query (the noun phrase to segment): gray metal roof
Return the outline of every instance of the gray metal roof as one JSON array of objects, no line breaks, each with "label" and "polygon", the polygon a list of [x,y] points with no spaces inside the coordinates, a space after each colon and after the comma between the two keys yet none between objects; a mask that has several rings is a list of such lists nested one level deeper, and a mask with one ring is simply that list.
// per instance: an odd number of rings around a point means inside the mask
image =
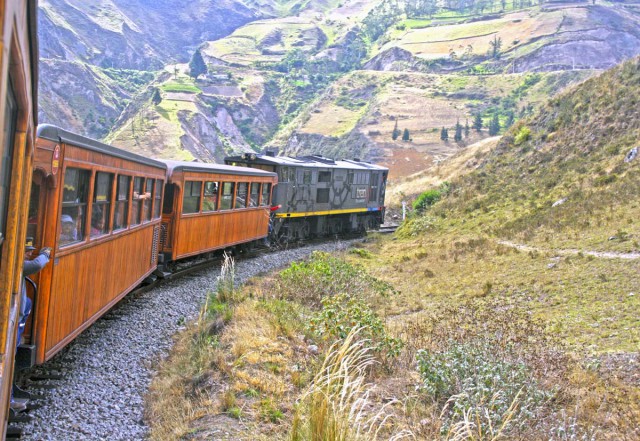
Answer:
[{"label": "gray metal roof", "polygon": [[225,158],[226,161],[235,162],[242,162],[260,164],[266,164],[286,166],[299,166],[309,168],[335,168],[355,170],[371,170],[388,171],[388,168],[366,162],[355,160],[334,160],[319,156],[306,156],[294,158],[282,156],[272,156],[260,154],[255,154],[255,160],[248,159],[241,156],[234,156]]},{"label": "gray metal roof", "polygon": [[173,172],[182,171],[187,171],[203,173],[221,173],[231,175],[246,176],[277,177],[276,173],[266,171],[258,169],[210,163],[179,161],[167,160],[160,160],[167,165],[169,171],[167,175],[171,176]]},{"label": "gray metal roof", "polygon": [[53,125],[45,124],[40,124],[37,130],[37,137],[56,142],[60,142],[69,144],[89,150],[128,160],[155,167],[166,169],[167,165],[160,161],[152,159],[126,151],[84,136],[70,132]]}]

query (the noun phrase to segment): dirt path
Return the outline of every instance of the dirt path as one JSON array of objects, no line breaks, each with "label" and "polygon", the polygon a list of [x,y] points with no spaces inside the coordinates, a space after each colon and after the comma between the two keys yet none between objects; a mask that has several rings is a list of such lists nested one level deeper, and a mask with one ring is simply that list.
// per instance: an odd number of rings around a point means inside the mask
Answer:
[{"label": "dirt path", "polygon": [[575,255],[580,254],[587,255],[599,258],[610,259],[620,259],[631,260],[640,259],[640,252],[625,253],[615,252],[593,251],[570,249],[546,249],[534,247],[503,240],[498,240],[497,243],[510,247],[515,248],[522,251],[551,252],[561,255]]}]

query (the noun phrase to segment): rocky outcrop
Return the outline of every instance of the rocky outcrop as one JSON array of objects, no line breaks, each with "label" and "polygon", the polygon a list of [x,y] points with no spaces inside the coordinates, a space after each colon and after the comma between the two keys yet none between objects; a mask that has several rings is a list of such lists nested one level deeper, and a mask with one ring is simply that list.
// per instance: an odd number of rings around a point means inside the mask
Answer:
[{"label": "rocky outcrop", "polygon": [[407,65],[413,65],[415,60],[413,56],[410,52],[399,47],[393,47],[380,53],[367,62],[364,66],[365,69],[383,71],[406,70]]}]

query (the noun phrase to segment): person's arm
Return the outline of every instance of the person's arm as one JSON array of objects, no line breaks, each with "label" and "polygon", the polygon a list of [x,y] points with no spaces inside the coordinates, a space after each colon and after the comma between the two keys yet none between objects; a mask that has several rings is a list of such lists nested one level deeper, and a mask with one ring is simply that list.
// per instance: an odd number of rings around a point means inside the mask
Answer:
[{"label": "person's arm", "polygon": [[25,260],[23,268],[23,275],[28,276],[36,273],[46,266],[49,261],[49,257],[47,253],[42,253],[32,260]]}]

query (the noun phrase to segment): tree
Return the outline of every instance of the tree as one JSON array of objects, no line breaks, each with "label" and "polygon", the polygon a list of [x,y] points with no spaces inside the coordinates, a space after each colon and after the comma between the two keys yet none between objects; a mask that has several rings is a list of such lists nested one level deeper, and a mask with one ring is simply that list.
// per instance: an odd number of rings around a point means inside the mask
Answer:
[{"label": "tree", "polygon": [[396,117],[395,125],[392,134],[392,138],[393,140],[397,140],[401,132],[400,131],[398,127],[398,122]]},{"label": "tree", "polygon": [[495,113],[490,123],[489,128],[489,134],[490,136],[494,136],[498,134],[500,130],[501,127],[498,113]]},{"label": "tree", "polygon": [[483,126],[483,122],[482,118],[480,114],[476,114],[474,118],[474,121],[472,127],[478,132],[480,132]]},{"label": "tree", "polygon": [[403,132],[402,139],[404,141],[410,141],[410,133],[408,129],[406,127]]},{"label": "tree", "polygon": [[207,68],[203,58],[201,54],[200,49],[197,49],[194,53],[189,64],[189,74],[191,78],[197,79],[199,75],[207,73]]},{"label": "tree", "polygon": [[454,141],[458,142],[462,141],[462,130],[463,128],[459,121],[459,119],[456,123],[455,128]]},{"label": "tree", "polygon": [[507,114],[507,119],[505,123],[505,129],[510,127],[513,125],[515,118],[514,113],[515,112],[511,111]]},{"label": "tree", "polygon": [[448,135],[448,129],[447,129],[444,127],[442,127],[440,139],[444,141],[448,141],[449,136]]},{"label": "tree", "polygon": [[469,135],[470,131],[470,127],[467,119],[465,124],[464,133],[465,138],[467,138]]},{"label": "tree", "polygon": [[496,59],[500,58],[501,51],[502,39],[496,35],[494,35],[494,39],[488,43],[490,44],[489,54],[491,57]]},{"label": "tree", "polygon": [[157,106],[158,105],[162,102],[162,97],[158,88],[155,88],[154,92],[152,96],[152,103]]}]

